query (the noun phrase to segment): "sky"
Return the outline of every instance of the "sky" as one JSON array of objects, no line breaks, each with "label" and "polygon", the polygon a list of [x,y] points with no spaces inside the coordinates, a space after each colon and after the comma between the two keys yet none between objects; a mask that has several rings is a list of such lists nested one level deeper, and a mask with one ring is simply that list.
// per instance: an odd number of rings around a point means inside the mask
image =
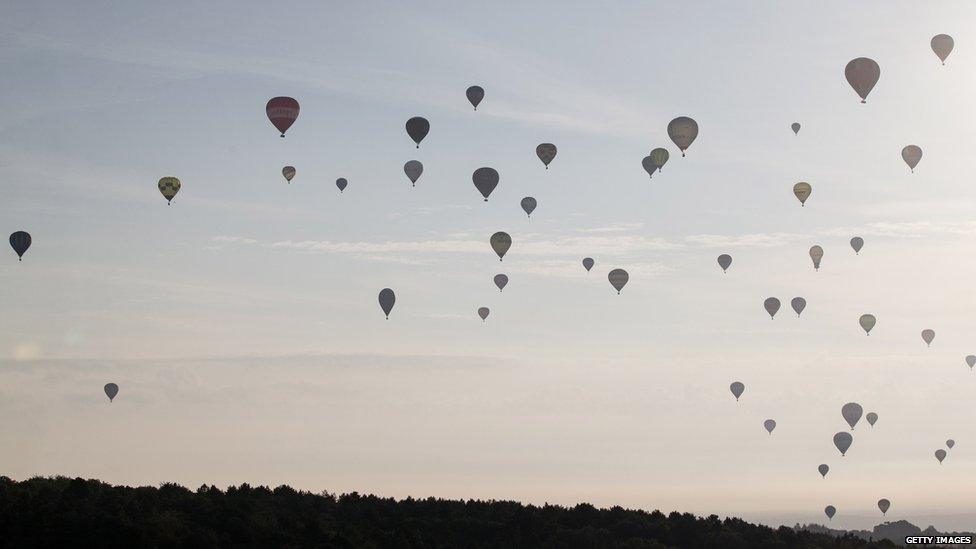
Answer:
[{"label": "sky", "polygon": [[[947,529],[976,529],[975,375],[963,360],[976,351],[973,291],[976,188],[969,184],[976,76],[970,30],[976,27],[976,5],[969,2],[530,3],[511,10],[493,2],[216,2],[60,2],[6,3],[0,10],[0,185],[0,230],[29,230],[34,242],[21,263],[8,248],[0,262],[0,473],[16,479],[61,474],[128,484],[288,484],[304,490],[599,505],[738,516],[772,525],[823,521],[826,504],[838,508],[832,527],[865,528],[881,522],[876,500],[892,500],[887,518]],[[843,77],[847,61],[864,55],[879,62],[882,77],[863,105]],[[860,422],[846,458],[831,445],[833,433],[847,429],[839,408],[852,400],[881,417],[873,429]],[[302,112],[283,140],[264,116],[268,98],[296,97]],[[693,116],[701,131],[684,159],[667,137],[667,123],[677,116]],[[470,174],[482,165],[497,168],[501,181],[487,203],[474,188]],[[668,147],[671,160],[649,180],[640,160],[654,147]],[[413,115],[429,118],[432,129],[418,150],[403,129]],[[956,47],[943,67],[928,45],[932,35],[952,34]],[[163,176],[179,176],[183,187],[169,208],[155,186]],[[501,264],[487,241],[499,229],[515,241]],[[924,156],[912,174],[899,155],[908,143],[921,146]],[[542,141],[556,144],[559,152],[547,171],[533,152]],[[376,294],[389,286],[398,298],[388,321],[379,309]],[[626,268],[631,279],[619,296],[606,280],[610,269]],[[412,188],[401,168],[411,158],[424,162],[423,176]],[[474,112],[463,91],[477,83],[486,97]],[[804,208],[791,193],[798,180],[814,187]],[[932,455],[950,437],[958,443],[941,466]],[[772,321],[762,307],[771,295],[785,304]],[[826,250],[819,272],[806,254],[815,243]],[[864,312],[879,318],[868,338],[857,324]],[[518,205],[525,195],[540,203],[529,219]],[[798,295],[809,303],[799,319],[787,306]],[[738,404],[727,389],[733,380],[747,387]],[[121,386],[112,404],[101,391],[107,381]],[[722,252],[734,258],[725,275],[715,261]],[[496,272],[512,279],[502,293],[492,283]],[[866,241],[858,256],[847,243],[856,234]],[[928,349],[919,336],[927,327],[938,334]],[[284,164],[298,169],[290,185],[280,175]],[[341,196],[333,182],[341,176],[350,183]],[[768,417],[778,422],[771,436],[761,426]],[[597,263],[589,273],[579,263],[587,255]]]}]

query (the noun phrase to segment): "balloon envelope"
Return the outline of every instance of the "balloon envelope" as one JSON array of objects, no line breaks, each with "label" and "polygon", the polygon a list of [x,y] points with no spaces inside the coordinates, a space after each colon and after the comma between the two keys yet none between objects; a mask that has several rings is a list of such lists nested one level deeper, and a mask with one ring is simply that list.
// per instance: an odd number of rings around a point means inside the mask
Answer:
[{"label": "balloon envelope", "polygon": [[104,387],[104,391],[107,396],[110,400],[111,403],[117,395],[119,391],[118,385],[114,383],[107,383]]},{"label": "balloon envelope", "polygon": [[793,133],[798,134],[799,130],[800,130],[801,126],[799,123],[795,122],[791,124],[791,129],[795,132]]},{"label": "balloon envelope", "polygon": [[796,297],[791,300],[791,307],[799,317],[806,306],[806,300],[801,297]]},{"label": "balloon envelope", "polygon": [[649,175],[649,177],[652,177],[654,172],[657,168],[653,164],[653,159],[649,156],[645,156],[642,161],[642,166]]},{"label": "balloon envelope", "polygon": [[922,158],[922,152],[921,148],[915,145],[909,145],[904,147],[901,154],[904,161],[910,168],[912,172]]},{"label": "balloon envelope", "polygon": [[388,319],[396,300],[393,289],[385,288],[379,292],[378,301],[387,319]]},{"label": "balloon envelope", "polygon": [[527,216],[530,216],[532,212],[536,209],[537,205],[536,199],[532,197],[524,197],[521,201],[520,206],[521,204],[522,209],[526,212]]},{"label": "balloon envelope", "polygon": [[475,111],[482,100],[483,100],[485,92],[481,86],[474,85],[469,87],[466,91],[466,96],[467,98],[474,108]]},{"label": "balloon envelope", "polygon": [[771,320],[775,316],[776,312],[780,309],[781,304],[779,299],[774,297],[769,297],[764,302],[764,307],[766,311],[771,317]]},{"label": "balloon envelope", "polygon": [[863,248],[864,242],[863,238],[855,236],[850,240],[850,244],[852,248],[856,254]]},{"label": "balloon envelope", "polygon": [[869,335],[870,332],[876,324],[876,319],[874,315],[870,314],[863,314],[859,319],[859,323],[862,328]]},{"label": "balloon envelope", "polygon": [[842,416],[850,426],[852,430],[860,419],[864,410],[859,404],[851,402],[843,405],[841,410]]},{"label": "balloon envelope", "polygon": [[940,34],[933,37],[930,44],[932,49],[944,65],[947,58],[954,46],[954,42],[951,36],[944,34]]},{"label": "balloon envelope", "polygon": [[935,452],[935,456],[936,458],[939,462],[941,464],[945,458],[947,454],[946,451],[940,448],[941,449],[936,450]]},{"label": "balloon envelope", "polygon": [[976,355],[967,355],[966,360],[965,358],[967,365],[972,369],[975,365],[976,367]]},{"label": "balloon envelope", "polygon": [[718,264],[722,269],[725,273],[731,265],[732,261],[732,257],[728,254],[721,254],[717,259]]},{"label": "balloon envelope", "polygon": [[181,183],[179,179],[175,177],[163,177],[158,182],[158,188],[161,193],[168,202],[169,203],[174,198],[181,188]]},{"label": "balloon envelope", "polygon": [[419,179],[423,172],[423,166],[421,162],[416,160],[410,160],[404,164],[403,170],[414,186],[417,180]]},{"label": "balloon envelope", "polygon": [[650,156],[652,163],[652,165],[660,171],[669,159],[669,153],[667,149],[661,148],[655,148],[650,152]]},{"label": "balloon envelope", "polygon": [[878,506],[884,515],[890,507],[890,501],[887,499],[880,499],[878,502]]},{"label": "balloon envelope", "polygon": [[820,464],[818,467],[819,474],[820,473],[824,479],[826,475],[829,471],[829,466],[826,464]]},{"label": "balloon envelope", "polygon": [[855,91],[862,99],[862,103],[866,103],[866,98],[878,81],[880,76],[880,67],[874,60],[862,57],[851,60],[847,65],[845,69],[845,76],[848,82]]},{"label": "balloon envelope", "polygon": [[745,388],[744,383],[736,381],[730,384],[730,390],[734,397],[738,401],[741,396],[744,392]]},{"label": "balloon envelope", "polygon": [[690,117],[681,116],[672,120],[668,125],[667,131],[670,138],[682,152],[682,156],[685,156],[685,152],[695,140],[699,131],[698,123]]},{"label": "balloon envelope", "polygon": [[348,184],[347,180],[344,178],[338,178],[335,183],[340,192],[344,191]]},{"label": "balloon envelope", "polygon": [[813,245],[809,250],[809,255],[812,259],[815,270],[819,270],[824,252],[823,248],[818,245]]},{"label": "balloon envelope", "polygon": [[590,271],[594,265],[595,263],[593,259],[588,257],[587,257],[582,260],[582,264],[586,270],[586,271]]},{"label": "balloon envelope", "polygon": [[555,145],[550,143],[542,143],[536,147],[536,153],[538,157],[548,169],[549,164],[553,161],[557,153],[557,149]]},{"label": "balloon envelope", "polygon": [[921,336],[924,342],[929,346],[934,339],[935,335],[934,330],[926,329],[921,332]]},{"label": "balloon envelope", "polygon": [[24,255],[31,245],[32,241],[31,235],[24,231],[16,231],[10,235],[9,240],[10,245],[21,260],[23,255]]},{"label": "balloon envelope", "polygon": [[416,143],[416,147],[419,148],[419,144],[425,137],[428,134],[430,127],[429,121],[422,117],[413,117],[408,120],[405,125],[408,136]]},{"label": "balloon envelope", "polygon": [[771,434],[771,432],[775,429],[776,425],[776,421],[772,419],[768,419],[764,421],[763,425],[766,430]]},{"label": "balloon envelope", "polygon": [[482,307],[478,309],[478,314],[480,318],[484,321],[488,316],[490,312],[489,308],[485,307]]},{"label": "balloon envelope", "polygon": [[493,280],[496,286],[497,286],[501,292],[508,283],[509,279],[507,275],[503,274],[498,274],[494,276]]},{"label": "balloon envelope", "polygon": [[953,439],[949,439],[946,441],[946,445],[950,450],[954,447],[955,443]]},{"label": "balloon envelope", "polygon": [[266,113],[269,119],[274,126],[280,132],[281,137],[285,137],[285,133],[297,119],[300,110],[299,103],[294,99],[290,97],[276,97],[269,100],[266,106]]},{"label": "balloon envelope", "polygon": [[487,202],[489,196],[498,184],[500,178],[498,173],[495,169],[488,167],[483,167],[473,171],[472,180],[476,188],[482,195]]},{"label": "balloon envelope", "polygon": [[830,520],[835,515],[836,511],[835,507],[831,505],[827,505],[829,506],[826,506],[824,511],[826,515]]},{"label": "balloon envelope", "polygon": [[629,275],[624,269],[614,269],[608,273],[608,279],[611,285],[617,290],[618,294],[627,283],[629,279]]},{"label": "balloon envelope", "polygon": [[490,238],[490,244],[492,248],[499,257],[500,261],[510,248],[512,244],[512,240],[509,234],[500,231],[493,234]]},{"label": "balloon envelope", "polygon": [[833,437],[833,441],[836,448],[841,452],[843,457],[846,453],[846,452],[850,447],[853,441],[853,438],[851,434],[847,432],[837,432]]},{"label": "balloon envelope", "polygon": [[798,200],[801,202],[801,206],[805,205],[805,201],[808,199],[812,192],[812,188],[810,184],[805,182],[798,182],[793,186],[793,191]]},{"label": "balloon envelope", "polygon": [[878,418],[878,414],[873,412],[870,412],[866,414],[865,418],[869,424],[869,425],[873,427],[873,425],[877,422]]},{"label": "balloon envelope", "polygon": [[291,166],[286,166],[282,168],[282,174],[286,180],[286,181],[290,182],[296,174],[296,169]]}]

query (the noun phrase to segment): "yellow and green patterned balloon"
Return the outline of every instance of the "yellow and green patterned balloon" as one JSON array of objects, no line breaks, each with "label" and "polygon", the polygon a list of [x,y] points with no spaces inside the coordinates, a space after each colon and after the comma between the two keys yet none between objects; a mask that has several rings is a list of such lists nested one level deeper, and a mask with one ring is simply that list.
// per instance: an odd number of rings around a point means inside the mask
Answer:
[{"label": "yellow and green patterned balloon", "polygon": [[168,200],[168,205],[182,187],[179,179],[175,177],[162,177],[158,183],[158,187],[163,196]]}]

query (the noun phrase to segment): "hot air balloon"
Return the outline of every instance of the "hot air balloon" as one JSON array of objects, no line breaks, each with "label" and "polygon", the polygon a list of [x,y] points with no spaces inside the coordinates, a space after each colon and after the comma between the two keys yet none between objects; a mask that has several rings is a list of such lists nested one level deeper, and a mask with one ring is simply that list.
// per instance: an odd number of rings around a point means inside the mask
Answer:
[{"label": "hot air balloon", "polygon": [[731,265],[732,261],[732,257],[728,254],[722,254],[718,256],[717,261],[720,267],[722,268],[723,272],[727,272],[727,270]]},{"label": "hot air balloon", "polygon": [[794,132],[796,136],[800,130],[801,126],[799,123],[795,122],[791,124],[791,128]]},{"label": "hot air balloon", "polygon": [[855,253],[859,254],[860,249],[862,249],[864,242],[863,238],[856,236],[850,240],[850,244]]},{"label": "hot air balloon", "polygon": [[282,174],[286,180],[289,184],[290,182],[296,174],[296,169],[292,166],[286,166],[282,168]]},{"label": "hot air balloon", "polygon": [[924,342],[929,346],[934,339],[935,335],[935,331],[930,329],[926,329],[921,332],[921,336]]},{"label": "hot air balloon", "polygon": [[652,165],[660,171],[662,171],[663,167],[669,159],[669,153],[667,149],[661,148],[654,148],[650,153],[650,157],[652,161]]},{"label": "hot air balloon", "polygon": [[859,323],[862,328],[866,332],[867,336],[876,324],[876,319],[874,315],[870,314],[863,314],[859,319]]},{"label": "hot air balloon", "polygon": [[826,464],[821,464],[818,466],[818,470],[824,479],[829,471],[829,466]]},{"label": "hot air balloon", "polygon": [[890,501],[887,499],[880,499],[878,502],[878,507],[882,512],[884,516],[890,507]]},{"label": "hot air balloon", "polygon": [[946,442],[946,446],[951,450],[954,446],[955,445],[955,441],[952,439],[948,439]]},{"label": "hot air balloon", "polygon": [[499,174],[495,169],[488,167],[483,167],[473,171],[472,179],[475,187],[484,196],[484,201],[488,201],[488,197],[498,184],[499,180]]},{"label": "hot air balloon", "polygon": [[478,314],[479,316],[483,321],[484,322],[488,316],[490,312],[489,308],[485,307],[482,307],[478,309]]},{"label": "hot air balloon", "polygon": [[419,179],[423,172],[423,166],[421,162],[416,160],[410,160],[404,164],[403,170],[412,183],[414,187],[416,182]]},{"label": "hot air balloon", "polygon": [[629,279],[628,273],[622,269],[614,269],[608,273],[608,277],[610,284],[617,290],[618,294],[627,283]]},{"label": "hot air balloon", "polygon": [[946,451],[940,448],[941,449],[936,450],[935,452],[935,456],[936,458],[939,462],[941,464],[945,458],[947,454]]},{"label": "hot air balloon", "polygon": [[508,284],[509,280],[508,276],[504,274],[496,274],[493,279],[494,283],[498,288],[500,292],[504,289],[504,287]]},{"label": "hot air balloon", "polygon": [[555,145],[550,143],[542,143],[536,147],[536,153],[538,157],[543,163],[547,170],[549,165],[553,160],[557,153],[557,149]]},{"label": "hot air balloon", "polygon": [[118,385],[114,383],[107,383],[104,387],[104,391],[106,395],[110,400],[111,403],[114,399],[117,395],[119,391]]},{"label": "hot air balloon", "polygon": [[813,245],[809,250],[809,255],[812,259],[815,270],[819,270],[819,269],[824,252],[822,247],[818,245]]},{"label": "hot air balloon", "polygon": [[344,178],[338,178],[335,183],[337,187],[340,191],[340,194],[347,187],[348,183],[346,179]]},{"label": "hot air balloon", "polygon": [[281,134],[282,139],[285,137],[285,133],[297,119],[300,109],[299,104],[295,99],[288,97],[276,97],[269,100],[266,106],[266,114],[271,122]]},{"label": "hot air balloon", "polygon": [[764,307],[766,311],[772,319],[781,306],[779,299],[774,297],[769,297],[764,302]]},{"label": "hot air balloon", "polygon": [[845,75],[847,80],[856,93],[861,97],[862,103],[866,103],[866,98],[878,81],[880,76],[880,67],[874,60],[862,57],[851,60],[847,65],[845,69]]},{"label": "hot air balloon", "polygon": [[163,177],[158,182],[158,188],[169,204],[179,191],[181,187],[181,183],[179,179],[175,177]]},{"label": "hot air balloon", "polygon": [[490,238],[490,245],[502,262],[503,257],[510,248],[512,244],[512,240],[509,234],[500,231],[493,234]]},{"label": "hot air balloon", "polygon": [[522,208],[526,213],[529,218],[534,210],[537,206],[537,202],[535,198],[531,197],[525,197],[521,200],[520,204]]},{"label": "hot air balloon", "polygon": [[587,271],[589,272],[591,270],[595,263],[593,259],[588,257],[587,257],[582,260],[582,264],[586,270]]},{"label": "hot air balloon", "polygon": [[649,156],[645,156],[642,161],[642,166],[652,179],[654,171],[655,173],[656,168],[653,164],[653,159]]},{"label": "hot air balloon", "polygon": [[835,507],[831,505],[827,505],[829,506],[826,506],[824,511],[829,520],[831,520],[834,515],[835,515],[836,511]]},{"label": "hot air balloon", "polygon": [[965,360],[967,364],[971,369],[971,371],[975,365],[976,367],[976,355],[967,355]]},{"label": "hot air balloon", "polygon": [[393,289],[385,288],[379,292],[378,300],[381,307],[387,319],[388,319],[396,300]]},{"label": "hot air balloon", "polygon": [[744,392],[745,388],[744,384],[737,381],[730,384],[730,389],[737,402],[741,396]]},{"label": "hot air balloon", "polygon": [[867,422],[868,422],[871,427],[877,422],[878,418],[878,414],[873,412],[868,412],[865,417]]},{"label": "hot air balloon", "polygon": [[480,86],[474,85],[467,88],[466,93],[467,98],[474,108],[475,111],[482,100],[483,100],[485,93],[484,89]]},{"label": "hot air balloon", "polygon": [[764,421],[763,425],[764,427],[770,435],[775,428],[776,426],[776,421],[772,419],[768,419]]},{"label": "hot air balloon", "polygon": [[845,456],[853,441],[853,438],[851,434],[847,432],[837,432],[833,437],[833,441],[836,448],[841,452],[842,456]]},{"label": "hot air balloon", "polygon": [[408,136],[416,143],[416,148],[419,148],[419,144],[425,137],[428,134],[430,127],[429,121],[422,117],[413,117],[408,120],[405,125]]},{"label": "hot air balloon", "polygon": [[791,300],[791,306],[798,316],[799,317],[806,306],[806,300],[801,297],[796,297]]},{"label": "hot air balloon", "polygon": [[951,36],[944,34],[940,34],[933,37],[930,44],[932,49],[944,65],[946,59],[951,52],[954,46],[954,42]]},{"label": "hot air balloon", "polygon": [[855,426],[862,416],[863,409],[859,404],[851,402],[843,405],[841,410],[842,416],[850,426],[853,431]]},{"label": "hot air balloon", "polygon": [[672,120],[668,125],[667,131],[670,138],[682,152],[682,156],[685,157],[685,152],[695,140],[698,134],[699,130],[697,122],[691,118],[685,116],[681,116]]},{"label": "hot air balloon", "polygon": [[912,173],[913,173],[914,169],[918,164],[922,157],[922,149],[915,145],[909,145],[904,147],[901,154],[904,161],[909,166]]},{"label": "hot air balloon", "polygon": [[793,186],[793,191],[798,200],[801,202],[801,206],[805,206],[805,201],[808,199],[812,192],[812,188],[810,184],[805,182],[798,182]]},{"label": "hot air balloon", "polygon": [[24,231],[16,231],[10,235],[9,240],[10,245],[17,254],[20,262],[22,258],[31,245],[32,241],[31,235]]}]

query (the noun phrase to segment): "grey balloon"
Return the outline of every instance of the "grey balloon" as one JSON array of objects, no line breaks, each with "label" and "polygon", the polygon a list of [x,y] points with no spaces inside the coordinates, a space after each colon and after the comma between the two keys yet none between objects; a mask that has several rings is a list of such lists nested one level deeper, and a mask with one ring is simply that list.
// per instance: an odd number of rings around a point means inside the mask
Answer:
[{"label": "grey balloon", "polygon": [[695,140],[699,132],[699,128],[697,122],[691,118],[686,116],[681,116],[674,119],[668,124],[667,131],[670,138],[682,152],[682,156],[685,157],[685,152]]},{"label": "grey balloon", "polygon": [[841,409],[842,416],[850,426],[852,430],[856,427],[855,426],[862,416],[863,412],[863,408],[859,404],[852,402],[842,405],[842,411]]},{"label": "grey balloon", "polygon": [[844,456],[850,447],[853,441],[853,438],[851,434],[847,432],[837,432],[833,437],[833,442],[836,448],[841,452],[842,456]]},{"label": "grey balloon", "polygon": [[529,218],[532,212],[536,209],[537,205],[536,199],[532,197],[525,197],[521,200],[520,204],[522,208],[526,213]]},{"label": "grey balloon", "polygon": [[587,257],[582,259],[582,264],[586,270],[586,271],[590,271],[594,265],[595,263],[593,259],[589,257]]},{"label": "grey balloon", "polygon": [[946,451],[940,448],[941,449],[936,450],[935,452],[935,456],[936,458],[939,462],[941,464],[945,458],[947,454]]},{"label": "grey balloon", "polygon": [[512,245],[512,240],[509,234],[501,231],[500,231],[493,234],[490,238],[490,244],[492,248],[499,257],[501,261]]},{"label": "grey balloon", "polygon": [[483,321],[484,322],[488,316],[490,312],[489,308],[485,307],[482,307],[478,309],[478,314],[479,316]]},{"label": "grey balloon", "polygon": [[878,508],[882,511],[883,515],[886,514],[887,510],[889,509],[891,504],[889,500],[883,498],[878,501]]},{"label": "grey balloon", "polygon": [[859,319],[859,323],[863,330],[869,335],[871,330],[875,327],[876,323],[876,317],[871,314],[863,314]]},{"label": "grey balloon", "polygon": [[951,36],[944,34],[940,34],[932,37],[930,44],[932,49],[940,59],[943,65],[945,65],[945,61],[951,52],[954,46],[954,41]]},{"label": "grey balloon", "polygon": [[976,355],[967,355],[965,359],[966,363],[971,369],[975,366],[976,366]]},{"label": "grey balloon", "polygon": [[119,392],[119,388],[117,384],[113,383],[108,383],[104,385],[104,391],[107,396],[110,400],[111,403]]},{"label": "grey balloon", "polygon": [[649,175],[649,177],[652,177],[655,170],[657,169],[653,162],[651,156],[645,156],[642,161],[642,166]]},{"label": "grey balloon", "polygon": [[791,128],[794,132],[797,135],[800,130],[801,126],[799,123],[795,122],[791,124]]},{"label": "grey balloon", "polygon": [[921,332],[921,336],[923,340],[929,347],[934,339],[935,335],[934,330],[926,329]]},{"label": "grey balloon", "polygon": [[745,388],[744,383],[737,381],[730,384],[730,390],[734,397],[738,401],[741,396],[744,392]]},{"label": "grey balloon", "polygon": [[791,306],[798,316],[799,317],[806,306],[806,300],[801,297],[796,297],[791,300]]},{"label": "grey balloon", "polygon": [[818,466],[818,470],[824,479],[829,471],[829,466],[826,464],[821,464]]},{"label": "grey balloon", "polygon": [[780,308],[781,304],[779,299],[774,297],[769,297],[764,302],[764,307],[766,311],[772,319]]},{"label": "grey balloon", "polygon": [[732,257],[728,254],[722,254],[718,256],[717,261],[720,267],[722,268],[723,272],[727,272],[727,269],[731,266],[732,262]]},{"label": "grey balloon", "polygon": [[410,160],[404,164],[403,170],[411,182],[413,187],[424,171],[423,165],[420,161],[414,160]]},{"label": "grey balloon", "polygon": [[550,143],[542,143],[537,146],[536,151],[537,156],[543,163],[548,170],[549,165],[554,159],[557,153],[557,149],[555,145]]},{"label": "grey balloon", "polygon": [[865,418],[868,423],[872,428],[875,423],[876,423],[879,417],[877,413],[873,412],[870,412],[866,414]]},{"label": "grey balloon", "polygon": [[469,87],[466,91],[466,96],[467,98],[474,108],[475,111],[482,100],[483,100],[485,93],[484,89],[480,86],[475,85]]},{"label": "grey balloon", "polygon": [[488,167],[483,167],[474,171],[472,175],[472,180],[476,189],[484,196],[484,201],[488,201],[489,196],[499,183],[499,174],[495,169]]},{"label": "grey balloon", "polygon": [[829,506],[826,506],[824,511],[829,520],[830,519],[835,515],[836,511],[835,507],[831,505],[827,505]]},{"label": "grey balloon", "polygon": [[903,159],[913,173],[914,169],[918,164],[922,157],[922,149],[916,145],[909,145],[904,147],[901,154]]},{"label": "grey balloon", "polygon": [[770,435],[776,426],[776,421],[772,419],[768,419],[764,421],[763,425],[765,429]]},{"label": "grey balloon", "polygon": [[430,127],[429,121],[422,117],[414,117],[407,120],[405,127],[408,134],[415,143],[418,149],[421,141],[425,138],[429,131]]},{"label": "grey balloon", "polygon": [[809,255],[814,264],[815,270],[819,270],[824,253],[823,248],[818,245],[813,245],[809,250]]},{"label": "grey balloon", "polygon": [[862,248],[864,244],[863,238],[856,236],[850,240],[850,244],[855,253],[859,255],[859,252]]},{"label": "grey balloon", "polygon": [[952,439],[948,439],[946,442],[946,446],[951,450],[954,446],[955,445],[955,441]]},{"label": "grey balloon", "polygon": [[501,292],[508,283],[509,279],[507,275],[503,274],[496,274],[493,279],[494,282]]},{"label": "grey balloon", "polygon": [[880,77],[880,68],[876,61],[869,58],[862,57],[851,60],[845,68],[845,76],[848,82],[855,91],[861,98],[862,103],[866,103],[866,98],[878,81]]},{"label": "grey balloon", "polygon": [[380,306],[386,317],[388,319],[396,300],[395,295],[393,290],[389,288],[384,288],[379,292],[378,299]]},{"label": "grey balloon", "polygon": [[344,178],[338,178],[336,181],[336,185],[337,187],[340,191],[341,194],[347,186],[348,184],[347,180]]},{"label": "grey balloon", "polygon": [[627,271],[620,269],[614,269],[608,273],[608,279],[611,285],[617,290],[618,294],[627,283],[629,279]]}]

